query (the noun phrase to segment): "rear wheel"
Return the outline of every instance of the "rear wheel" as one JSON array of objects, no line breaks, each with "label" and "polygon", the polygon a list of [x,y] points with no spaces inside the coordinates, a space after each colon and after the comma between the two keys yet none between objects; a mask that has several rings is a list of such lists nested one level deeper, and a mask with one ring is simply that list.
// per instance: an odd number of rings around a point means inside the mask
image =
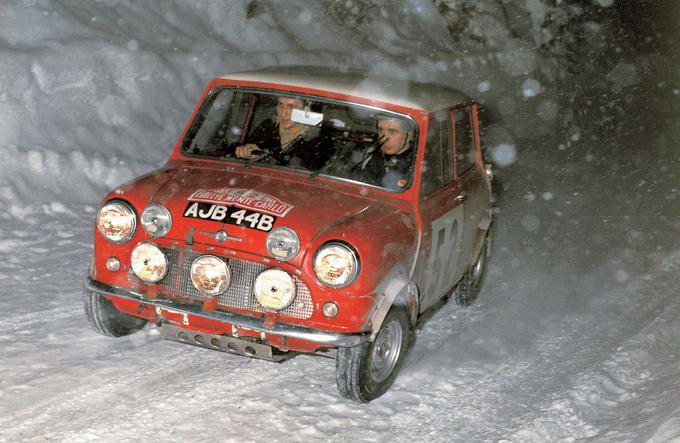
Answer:
[{"label": "rear wheel", "polygon": [[112,302],[106,298],[96,293],[90,292],[85,292],[84,299],[84,309],[90,325],[99,333],[106,336],[117,337],[128,335],[142,329],[146,323],[146,320],[128,315],[116,309]]},{"label": "rear wheel", "polygon": [[338,389],[343,397],[359,402],[369,402],[385,393],[394,381],[403,362],[411,336],[411,329],[408,314],[404,308],[393,307],[386,317],[374,341],[350,348],[339,347],[336,358],[336,376]]},{"label": "rear wheel", "polygon": [[483,282],[486,271],[487,260],[488,256],[488,247],[489,237],[487,234],[478,257],[474,264],[468,269],[461,279],[454,291],[455,302],[460,305],[467,306],[473,303],[477,298]]}]

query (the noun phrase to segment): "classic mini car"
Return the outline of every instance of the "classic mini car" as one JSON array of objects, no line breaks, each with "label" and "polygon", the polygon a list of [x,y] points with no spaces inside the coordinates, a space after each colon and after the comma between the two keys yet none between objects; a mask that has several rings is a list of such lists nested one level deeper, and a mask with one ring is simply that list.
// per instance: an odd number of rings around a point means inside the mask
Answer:
[{"label": "classic mini car", "polygon": [[85,286],[85,312],[95,331],[112,337],[130,334],[152,322],[167,339],[231,353],[279,362],[297,353],[315,353],[335,357],[337,385],[343,397],[366,403],[382,395],[391,386],[405,357],[416,321],[424,312],[449,295],[462,305],[472,302],[482,280],[490,242],[490,172],[482,162],[476,105],[466,95],[448,87],[307,67],[288,67],[231,74],[211,81],[165,166],[115,189],[102,200],[96,219],[93,263]]}]

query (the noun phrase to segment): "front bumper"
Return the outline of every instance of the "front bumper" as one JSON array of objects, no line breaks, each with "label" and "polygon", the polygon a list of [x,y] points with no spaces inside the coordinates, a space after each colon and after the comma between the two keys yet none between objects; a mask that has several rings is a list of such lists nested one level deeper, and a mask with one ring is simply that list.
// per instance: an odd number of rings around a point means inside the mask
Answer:
[{"label": "front bumper", "polygon": [[371,339],[370,331],[359,333],[342,333],[326,331],[279,323],[274,323],[271,327],[265,326],[264,318],[255,318],[240,314],[222,311],[204,311],[201,306],[182,303],[173,300],[163,299],[146,299],[139,293],[111,286],[93,279],[88,275],[85,285],[85,289],[92,292],[113,297],[135,301],[156,307],[227,323],[234,326],[275,335],[303,340],[329,346],[355,347]]}]

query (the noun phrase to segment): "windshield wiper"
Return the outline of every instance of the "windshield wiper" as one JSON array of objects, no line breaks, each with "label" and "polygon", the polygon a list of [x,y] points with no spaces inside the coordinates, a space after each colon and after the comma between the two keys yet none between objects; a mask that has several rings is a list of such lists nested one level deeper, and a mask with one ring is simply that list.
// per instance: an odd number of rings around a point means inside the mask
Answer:
[{"label": "windshield wiper", "polygon": [[[362,149],[364,153],[360,161],[352,165],[349,169],[349,173],[354,173],[357,167],[368,160],[375,153],[377,149],[381,148],[384,143],[384,141],[379,138]],[[339,161],[342,159],[334,155],[329,161],[320,168],[309,175],[309,179],[312,180],[320,174],[325,172],[329,169]]]},{"label": "windshield wiper", "polygon": [[336,159],[333,159],[327,163],[317,170],[312,172],[309,176],[309,179],[312,180],[321,173],[326,171],[326,170],[330,168],[330,166],[334,164]]},{"label": "windshield wiper", "polygon": [[308,176],[311,181],[320,174],[328,171],[331,167],[336,165],[336,163],[341,162],[342,158],[341,156],[337,155],[337,151],[327,162],[318,169],[314,171]]},{"label": "windshield wiper", "polygon": [[357,167],[363,164],[369,160],[374,154],[377,150],[381,149],[385,141],[385,140],[379,138],[367,146],[364,150],[364,154],[361,160],[352,166],[349,171],[353,173]]},{"label": "windshield wiper", "polygon": [[304,133],[300,134],[293,139],[277,148],[273,150],[258,149],[251,152],[251,153],[257,153],[255,157],[250,159],[245,163],[245,167],[248,168],[253,164],[260,161],[266,159],[264,158],[270,157],[278,162],[282,161],[276,155],[288,153],[294,144],[303,138]]},{"label": "windshield wiper", "polygon": [[270,157],[274,158],[272,152],[271,152],[267,150],[255,150],[250,153],[257,153],[256,156],[246,161],[245,166],[247,168],[251,167],[251,165],[255,163],[265,159],[265,158]]}]

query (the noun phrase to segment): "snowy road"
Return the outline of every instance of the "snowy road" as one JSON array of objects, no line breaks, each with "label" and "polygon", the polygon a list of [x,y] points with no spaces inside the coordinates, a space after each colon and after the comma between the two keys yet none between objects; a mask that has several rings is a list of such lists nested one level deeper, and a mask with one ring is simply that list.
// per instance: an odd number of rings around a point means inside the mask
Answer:
[{"label": "snowy road", "polygon": [[[676,289],[680,282],[680,249],[676,249],[650,269],[634,271],[605,285],[602,276],[617,275],[608,263],[571,287],[556,286],[551,294],[550,277],[531,275],[541,270],[540,255],[525,265],[522,274],[511,270],[517,244],[508,229],[499,229],[494,261],[479,303],[467,309],[446,303],[421,324],[417,341],[393,389],[374,403],[360,406],[341,399],[336,392],[333,359],[300,355],[282,364],[242,358],[165,341],[153,326],[124,339],[102,338],[88,328],[82,311],[80,287],[89,262],[91,230],[88,219],[62,215],[44,223],[46,235],[37,240],[19,227],[3,231],[0,245],[9,258],[0,265],[3,287],[1,331],[0,440],[64,441],[161,439],[259,441],[476,441],[483,440],[536,441],[589,438],[605,441],[680,438],[680,399],[671,393],[680,387],[680,354],[677,349],[680,332],[680,305]],[[573,296],[579,303],[560,305],[560,297]]]}]

